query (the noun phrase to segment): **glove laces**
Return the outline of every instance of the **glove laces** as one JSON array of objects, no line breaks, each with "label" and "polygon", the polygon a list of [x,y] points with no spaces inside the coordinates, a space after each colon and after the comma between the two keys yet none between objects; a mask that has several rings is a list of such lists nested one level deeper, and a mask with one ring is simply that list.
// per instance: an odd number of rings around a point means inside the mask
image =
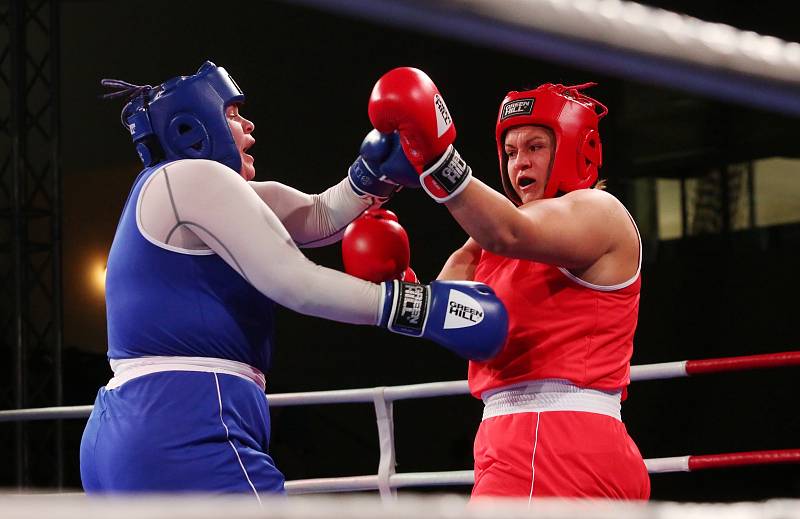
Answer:
[{"label": "glove laces", "polygon": [[112,99],[116,99],[124,97],[129,100],[146,93],[154,88],[150,85],[137,85],[116,79],[102,79],[100,83],[101,86],[115,90],[101,95],[100,98],[105,100]]}]

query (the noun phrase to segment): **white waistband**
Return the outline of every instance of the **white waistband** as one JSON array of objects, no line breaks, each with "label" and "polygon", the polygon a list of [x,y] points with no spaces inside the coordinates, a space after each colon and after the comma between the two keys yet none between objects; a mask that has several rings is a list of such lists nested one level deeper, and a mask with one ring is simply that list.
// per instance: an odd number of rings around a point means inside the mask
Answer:
[{"label": "white waistband", "polygon": [[110,362],[114,377],[110,379],[106,386],[107,389],[114,389],[135,378],[158,372],[173,371],[188,371],[221,373],[236,376],[253,382],[263,390],[265,390],[265,375],[257,369],[247,364],[230,360],[206,357],[184,357],[154,356],[129,359],[111,359]]},{"label": "white waistband", "polygon": [[483,420],[496,416],[526,412],[571,411],[587,412],[601,414],[621,420],[621,391],[604,391],[579,387],[566,380],[558,379],[543,379],[505,387],[486,392],[482,396],[485,405],[483,416]]}]

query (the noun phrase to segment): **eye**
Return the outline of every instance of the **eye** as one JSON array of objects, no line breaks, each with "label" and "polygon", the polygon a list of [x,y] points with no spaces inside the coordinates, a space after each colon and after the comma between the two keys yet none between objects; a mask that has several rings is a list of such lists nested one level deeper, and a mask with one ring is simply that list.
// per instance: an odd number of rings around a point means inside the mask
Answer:
[{"label": "eye", "polygon": [[509,158],[515,158],[517,153],[516,150],[507,150],[507,152],[506,152]]}]

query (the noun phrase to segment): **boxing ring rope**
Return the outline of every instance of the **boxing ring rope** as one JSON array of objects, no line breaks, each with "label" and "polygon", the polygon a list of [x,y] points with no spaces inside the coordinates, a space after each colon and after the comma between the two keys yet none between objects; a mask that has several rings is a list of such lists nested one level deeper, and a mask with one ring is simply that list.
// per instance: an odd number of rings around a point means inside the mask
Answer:
[{"label": "boxing ring rope", "polygon": [[[470,485],[474,483],[472,470],[433,472],[394,473],[395,460],[393,414],[393,402],[397,400],[415,399],[469,394],[467,380],[395,386],[276,394],[269,395],[270,407],[352,403],[372,403],[375,408],[380,450],[378,474],[372,475],[294,480],[286,483],[286,489],[289,494],[378,490],[384,499],[393,497],[397,488],[427,486]],[[631,381],[669,379],[705,374],[800,365],[800,351],[783,352],[744,356],[703,359],[631,366]],[[676,472],[761,464],[800,463],[800,449],[775,450],[645,459],[648,473]],[[0,422],[82,418],[88,417],[93,405],[10,410],[0,411]]]},{"label": "boxing ring rope", "polygon": [[774,450],[719,454],[713,455],[700,455],[649,459],[644,461],[649,473],[686,472],[709,469],[768,464],[800,463],[800,449],[786,449],[784,450]]},{"label": "boxing ring rope", "polygon": [[743,356],[691,360],[635,366],[631,367],[631,381],[651,380],[677,378],[701,374],[717,373],[767,368],[794,366],[800,365],[800,351],[790,351],[785,352]]},{"label": "boxing ring rope", "polygon": [[391,0],[284,0],[352,17],[463,41],[575,67],[694,92],[721,99],[800,116],[800,44],[718,23],[712,23],[678,13],[621,0],[432,0],[424,2]]}]

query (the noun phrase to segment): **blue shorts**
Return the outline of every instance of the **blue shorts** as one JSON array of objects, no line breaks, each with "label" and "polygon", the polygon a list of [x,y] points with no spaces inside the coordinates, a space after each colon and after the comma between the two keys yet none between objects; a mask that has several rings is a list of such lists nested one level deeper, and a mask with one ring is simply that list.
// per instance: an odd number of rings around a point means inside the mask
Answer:
[{"label": "blue shorts", "polygon": [[284,493],[284,477],[268,454],[270,423],[266,394],[253,382],[236,376],[218,373],[169,371],[150,374],[133,379],[114,389],[100,388],[81,441],[80,454],[81,479],[86,493],[169,492],[240,493]]}]

